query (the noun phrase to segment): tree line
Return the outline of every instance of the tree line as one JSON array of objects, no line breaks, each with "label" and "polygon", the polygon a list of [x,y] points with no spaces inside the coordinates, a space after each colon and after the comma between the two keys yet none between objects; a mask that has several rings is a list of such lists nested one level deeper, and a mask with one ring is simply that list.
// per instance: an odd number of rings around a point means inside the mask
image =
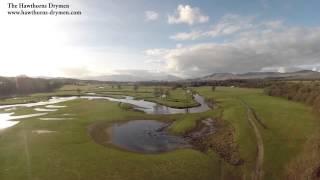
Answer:
[{"label": "tree line", "polygon": [[236,87],[257,88],[263,88],[268,86],[271,84],[272,80],[257,79],[231,79],[229,80],[212,80],[208,81],[204,80],[195,80],[175,81],[170,81],[172,82],[166,81],[153,81],[139,82],[140,85],[147,86],[169,86],[177,88],[190,87],[212,86],[232,86]]},{"label": "tree line", "polygon": [[13,95],[26,94],[41,92],[49,92],[60,87],[65,84],[72,82],[70,79],[48,79],[36,78],[32,78],[25,76],[20,76],[16,77],[0,77],[0,97],[4,97]]},{"label": "tree line", "polygon": [[264,90],[267,95],[274,96],[283,97],[289,100],[291,100],[304,103],[313,106],[316,111],[320,111],[320,83],[318,82],[306,81],[308,82],[280,82],[274,83],[270,86],[264,89]]}]

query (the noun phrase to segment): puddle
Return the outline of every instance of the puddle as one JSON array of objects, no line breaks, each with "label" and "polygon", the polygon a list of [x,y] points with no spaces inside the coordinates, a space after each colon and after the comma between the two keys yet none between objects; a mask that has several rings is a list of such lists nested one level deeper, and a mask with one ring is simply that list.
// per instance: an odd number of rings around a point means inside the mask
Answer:
[{"label": "puddle", "polygon": [[15,107],[30,107],[41,106],[55,104],[62,102],[73,100],[79,98],[74,96],[73,96],[71,97],[53,97],[47,101],[42,101],[34,103],[17,104],[9,105],[2,105],[1,104],[0,109],[3,109]]},{"label": "puddle", "polygon": [[106,128],[105,131],[111,133],[110,143],[118,147],[131,151],[145,153],[158,153],[170,151],[177,149],[191,147],[191,146],[183,137],[171,135],[163,129],[169,125],[165,123],[153,120],[135,120],[131,121],[121,124],[115,124],[107,130]]},{"label": "puddle", "polygon": [[208,118],[201,121],[201,125],[197,127],[192,131],[182,136],[178,136],[168,133],[167,128],[170,124],[154,120],[133,120],[128,122],[122,123],[116,123],[111,126],[108,124],[99,123],[89,127],[89,133],[95,142],[102,145],[109,146],[110,144],[122,149],[129,151],[148,154],[161,153],[184,148],[191,148],[196,149],[200,151],[204,151],[207,146],[205,139],[216,132],[217,128],[215,124],[215,120],[211,118]]},{"label": "puddle", "polygon": [[52,109],[40,108],[36,108],[33,110],[41,112],[53,112],[59,110],[57,109]]},{"label": "puddle", "polygon": [[39,118],[41,120],[50,121],[54,121],[67,120],[71,120],[75,118]]},{"label": "puddle", "polygon": [[133,100],[134,98],[135,97],[128,96],[124,96],[126,100]]},{"label": "puddle", "polygon": [[19,121],[13,121],[11,120],[15,120],[27,118],[41,116],[48,114],[46,113],[41,113],[31,114],[25,115],[13,116],[14,113],[3,113],[1,114],[0,115],[0,130],[3,129],[11,127],[19,123]]},{"label": "puddle", "polygon": [[16,107],[14,107],[10,108],[4,109],[4,111],[13,111],[17,109]]},{"label": "puddle", "polygon": [[[41,112],[51,112],[56,111],[60,108],[67,107],[65,106],[52,105],[59,103],[77,99],[81,98],[90,100],[97,99],[103,99],[115,102],[127,103],[135,106],[135,109],[140,110],[148,114],[167,114],[190,113],[195,113],[207,111],[210,109],[205,102],[203,97],[199,95],[194,95],[194,100],[198,102],[201,106],[190,108],[185,108],[181,109],[173,108],[162,105],[156,103],[143,100],[137,100],[130,96],[125,96],[124,98],[118,99],[109,97],[93,96],[83,96],[79,97],[75,96],[69,97],[53,97],[47,101],[43,101],[34,103],[16,104],[10,105],[0,105],[0,109],[4,109],[6,111],[13,111],[19,107],[29,107],[44,106],[47,108],[34,108],[34,110]],[[5,120],[1,119],[1,117],[6,117],[9,113],[0,113],[0,129],[2,129],[13,126],[19,122],[10,121],[9,122],[10,118],[5,118]],[[46,120],[69,120],[73,118],[49,118]]]},{"label": "puddle", "polygon": [[[25,118],[41,116],[45,115],[50,112],[56,111],[60,108],[67,107],[65,106],[52,105],[59,103],[76,99],[79,97],[71,96],[73,97],[53,97],[47,101],[43,101],[34,103],[16,104],[8,105],[0,105],[0,110],[2,109],[6,112],[4,113],[0,113],[0,130],[3,129],[11,127],[19,123],[19,121],[10,121],[12,120],[16,120]],[[18,116],[13,116],[14,112],[10,112],[15,110],[19,107],[28,107],[45,106],[46,104],[46,108],[34,108],[34,110],[40,112],[44,112],[42,113],[38,113],[26,115]],[[48,118],[48,120],[61,120],[60,118],[56,119],[57,118],[53,119]],[[64,118],[64,120],[68,120],[73,118]]]},{"label": "puddle", "polygon": [[57,131],[41,130],[33,130],[32,133],[41,134],[47,134],[52,133],[56,133]]}]

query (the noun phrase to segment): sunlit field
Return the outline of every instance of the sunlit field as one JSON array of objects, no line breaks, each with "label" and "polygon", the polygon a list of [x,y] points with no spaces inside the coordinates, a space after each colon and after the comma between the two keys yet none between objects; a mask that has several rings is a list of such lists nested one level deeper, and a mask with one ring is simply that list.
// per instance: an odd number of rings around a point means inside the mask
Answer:
[{"label": "sunlit field", "polygon": [[[310,107],[280,98],[266,96],[261,89],[252,89],[219,87],[212,91],[211,87],[190,88],[207,99],[213,98],[216,102],[213,109],[202,113],[188,114],[158,115],[147,114],[130,108],[123,108],[119,103],[101,99],[92,100],[86,99],[77,99],[54,104],[58,110],[50,112],[45,116],[21,119],[17,125],[0,131],[0,149],[0,179],[23,179],[27,176],[31,179],[148,179],[208,179],[217,178],[230,179],[249,178],[253,176],[256,168],[257,154],[257,140],[252,126],[248,120],[247,107],[242,103],[244,102],[253,109],[257,117],[254,121],[262,137],[264,151],[261,176],[265,179],[285,178],[288,174],[287,167],[295,161],[307,146],[306,142],[316,131],[319,126],[318,117],[315,116]],[[147,154],[132,152],[109,145],[104,146],[96,143],[92,138],[90,127],[100,123],[107,128],[116,122],[124,122],[134,120],[157,120],[171,123],[167,130],[173,134],[184,135],[196,128],[200,121],[208,117],[219,120],[216,125],[217,133],[206,139],[206,143],[216,146],[206,151],[202,151],[196,148],[185,148],[157,154]],[[37,94],[12,100],[8,99],[0,101],[4,104],[22,103],[31,100],[46,99],[50,96],[75,96],[92,94],[104,96],[120,97],[129,95],[141,99],[150,100],[171,106],[173,98],[155,98],[153,92],[155,87],[140,87],[136,91],[132,85],[119,88],[108,85],[90,85],[88,86],[65,86],[54,92]],[[185,101],[192,102],[192,98],[185,96],[186,91],[180,88],[174,89],[162,87],[169,90],[180,107],[188,107]],[[34,107],[20,107],[9,111],[19,115],[29,114],[36,112]],[[231,158],[240,158],[244,161],[239,164],[233,164]],[[93,134],[101,138],[109,139],[108,135],[100,134]],[[232,138],[227,136],[222,132],[231,132]],[[222,149],[230,154],[220,153]],[[37,106],[37,108],[48,108],[45,106]],[[225,143],[235,144],[230,147]],[[6,111],[2,108],[1,113]]]}]

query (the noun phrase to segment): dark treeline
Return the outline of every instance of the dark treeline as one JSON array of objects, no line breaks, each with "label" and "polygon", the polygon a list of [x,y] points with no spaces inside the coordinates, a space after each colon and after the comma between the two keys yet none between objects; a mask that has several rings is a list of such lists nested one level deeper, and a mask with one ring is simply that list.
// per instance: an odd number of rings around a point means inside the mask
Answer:
[{"label": "dark treeline", "polygon": [[320,83],[318,82],[314,82],[310,81],[308,82],[280,82],[274,83],[270,86],[266,88],[265,89],[265,93],[271,96],[277,96],[286,98],[286,99],[295,101],[305,103],[312,106],[318,111],[320,111]]},{"label": "dark treeline", "polygon": [[197,87],[200,86],[232,86],[236,87],[253,88],[263,88],[269,86],[271,83],[272,82],[268,80],[254,79],[245,79],[247,80],[241,79],[238,80],[234,79],[229,79],[231,80],[215,81],[194,81],[189,83],[189,86]]},{"label": "dark treeline", "polygon": [[16,77],[0,77],[0,97],[4,97],[14,95],[23,94],[27,94],[39,92],[49,92],[53,90],[62,86],[62,85],[74,82],[73,80],[67,79],[50,79],[32,78],[24,76],[20,76]]},{"label": "dark treeline", "polygon": [[185,87],[191,87],[210,86],[231,86],[238,87],[257,88],[264,88],[270,85],[272,81],[268,80],[255,79],[252,79],[248,80],[231,80],[211,81],[188,81],[168,82],[165,81],[161,82],[156,81],[144,82],[139,82],[140,85],[153,86],[161,85],[162,86],[166,86]]}]

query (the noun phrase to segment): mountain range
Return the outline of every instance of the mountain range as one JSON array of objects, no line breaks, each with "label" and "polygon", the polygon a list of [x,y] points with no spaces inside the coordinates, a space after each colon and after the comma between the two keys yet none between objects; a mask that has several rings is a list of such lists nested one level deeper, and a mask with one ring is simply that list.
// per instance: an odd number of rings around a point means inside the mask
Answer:
[{"label": "mountain range", "polygon": [[277,72],[250,72],[241,74],[227,73],[216,73],[206,76],[194,79],[192,80],[209,81],[214,81],[236,79],[289,79],[287,80],[294,79],[320,79],[320,72],[309,70],[302,70],[300,71],[283,73]]},{"label": "mountain range", "polygon": [[[316,71],[308,70],[299,70],[301,71],[289,72],[285,73],[275,72],[249,72],[240,74],[234,73],[213,73],[213,74],[201,77],[188,79],[184,79],[174,75],[158,73],[142,74],[137,73],[133,74],[120,74],[114,75],[92,76],[79,79],[85,80],[108,81],[128,82],[151,81],[166,81],[170,82],[175,81],[219,81],[237,79],[237,80],[254,79],[277,79],[292,80],[296,79],[309,80],[320,79],[320,72]],[[52,79],[49,77],[40,77],[46,79]]]}]

